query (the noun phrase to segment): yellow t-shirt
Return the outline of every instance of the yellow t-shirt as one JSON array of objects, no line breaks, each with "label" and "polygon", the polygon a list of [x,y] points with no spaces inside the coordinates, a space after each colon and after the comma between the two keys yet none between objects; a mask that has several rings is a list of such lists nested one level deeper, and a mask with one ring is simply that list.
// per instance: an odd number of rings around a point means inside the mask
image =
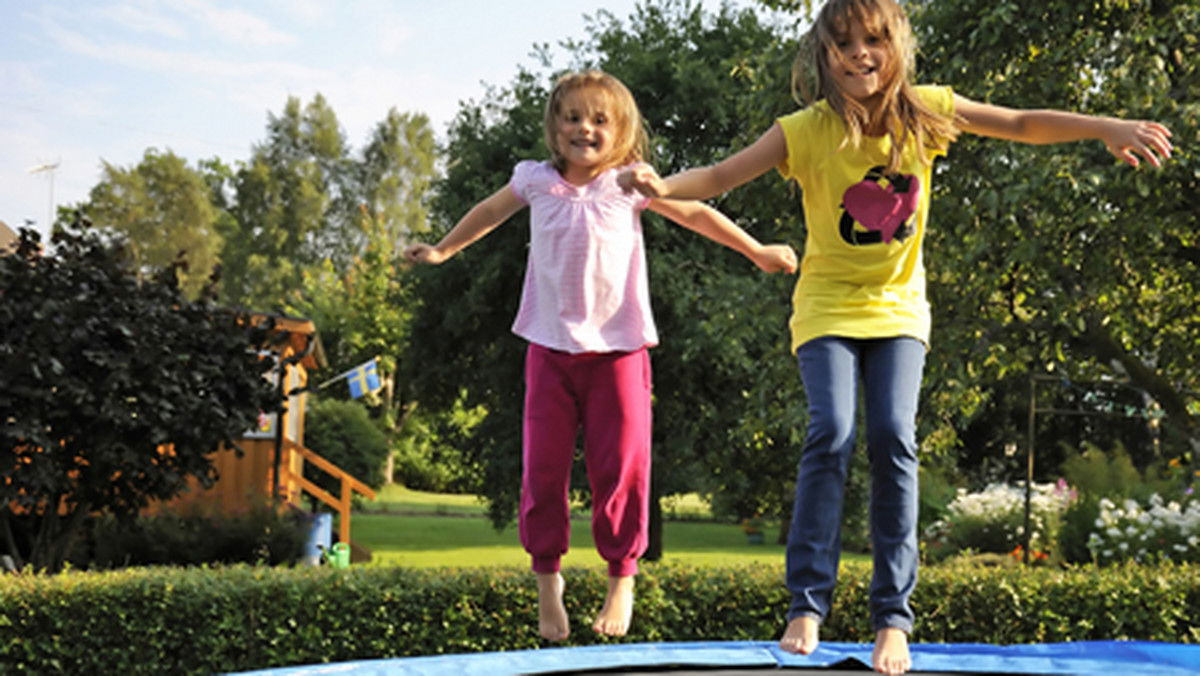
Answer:
[{"label": "yellow t-shirt", "polygon": [[[823,101],[776,120],[786,136],[787,158],[778,168],[783,177],[796,180],[801,187],[807,234],[800,274],[793,296],[793,313],[790,323],[793,352],[810,339],[830,335],[854,338],[910,336],[929,344],[930,313],[925,294],[925,274],[921,252],[929,205],[931,166],[922,164],[914,143],[905,148],[899,175],[883,176],[890,148],[890,138],[864,137],[858,147],[842,145],[847,133],[841,118]],[[935,112],[950,117],[954,113],[953,92],[949,87],[917,86],[917,94]],[[943,152],[925,148],[930,158]]]}]

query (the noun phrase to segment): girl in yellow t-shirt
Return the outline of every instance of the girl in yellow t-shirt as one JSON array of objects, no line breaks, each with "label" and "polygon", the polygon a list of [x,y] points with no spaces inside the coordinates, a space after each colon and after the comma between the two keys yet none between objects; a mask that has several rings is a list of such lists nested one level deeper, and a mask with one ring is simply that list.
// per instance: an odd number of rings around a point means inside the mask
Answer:
[{"label": "girl in yellow t-shirt", "polygon": [[928,210],[932,162],[961,131],[1031,144],[1100,139],[1117,158],[1135,167],[1143,159],[1156,167],[1171,153],[1170,132],[1164,125],[1049,110],[1018,110],[968,100],[946,87],[913,85],[913,35],[906,16],[895,0],[829,0],[820,11],[797,58],[793,81],[803,83],[806,70],[816,75],[815,104],[781,118],[752,145],[716,164],[661,178],[645,164],[625,171],[619,177],[622,187],[653,197],[706,199],[735,188],[773,168],[801,185],[807,237],[789,325],[809,403],[810,421],[800,465],[787,556],[787,583],[793,598],[780,648],[805,655],[817,648],[820,623],[829,611],[840,551],[839,533],[845,479],[853,442],[858,383],[865,395],[867,448],[872,476],[870,519],[875,568],[869,594],[875,641],[872,666],[879,672],[900,675],[912,667],[907,641],[914,619],[908,600],[917,578],[917,471],[916,410],[930,323],[921,250]]}]

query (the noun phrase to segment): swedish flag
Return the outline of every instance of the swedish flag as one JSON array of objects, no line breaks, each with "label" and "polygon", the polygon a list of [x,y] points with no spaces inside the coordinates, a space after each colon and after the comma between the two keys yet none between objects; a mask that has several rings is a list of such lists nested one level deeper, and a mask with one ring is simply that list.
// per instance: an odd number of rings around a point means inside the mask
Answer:
[{"label": "swedish flag", "polygon": [[376,361],[373,359],[351,370],[348,375],[348,380],[351,397],[356,399],[368,393],[378,391],[381,387]]}]

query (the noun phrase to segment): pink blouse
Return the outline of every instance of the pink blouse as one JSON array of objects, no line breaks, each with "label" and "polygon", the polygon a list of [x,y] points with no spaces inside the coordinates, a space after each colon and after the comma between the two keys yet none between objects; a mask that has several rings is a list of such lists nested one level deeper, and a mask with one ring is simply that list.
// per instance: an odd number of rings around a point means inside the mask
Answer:
[{"label": "pink blouse", "polygon": [[627,351],[657,345],[658,337],[650,306],[647,269],[640,217],[649,200],[637,193],[625,194],[615,180],[621,168],[609,169],[584,187],[567,183],[548,162],[522,161],[515,168],[510,186],[517,198],[530,206],[531,241],[520,307],[512,329],[519,337],[548,348],[573,353]]}]

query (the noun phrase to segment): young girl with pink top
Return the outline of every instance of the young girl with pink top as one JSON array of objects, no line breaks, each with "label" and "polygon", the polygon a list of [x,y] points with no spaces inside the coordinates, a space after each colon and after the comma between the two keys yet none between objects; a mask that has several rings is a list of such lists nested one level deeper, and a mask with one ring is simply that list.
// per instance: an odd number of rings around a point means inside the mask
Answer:
[{"label": "young girl with pink top", "polygon": [[809,404],[809,421],[799,469],[787,553],[787,583],[792,599],[780,648],[793,653],[811,653],[817,648],[819,624],[828,615],[838,568],[844,484],[855,437],[856,407],[860,392],[865,405],[866,448],[871,468],[870,526],[875,566],[868,599],[875,636],[873,668],[886,674],[901,674],[912,667],[907,638],[915,620],[908,600],[917,580],[917,404],[930,327],[922,254],[933,158],[943,154],[960,131],[1025,143],[1043,144],[1092,139],[1103,141],[1116,157],[1136,167],[1140,156],[1156,167],[1171,152],[1170,132],[1160,124],[1045,110],[1018,110],[971,101],[944,87],[912,85],[914,43],[907,17],[895,0],[828,0],[821,9],[796,60],[793,82],[815,73],[817,90],[806,108],[778,119],[754,144],[720,162],[662,179],[649,167],[636,167],[622,174],[621,185],[652,197],[704,199],[726,192],[774,168],[800,185],[807,233],[801,272],[794,292],[791,337]]},{"label": "young girl with pink top", "polygon": [[526,390],[523,429],[523,473],[518,532],[537,576],[540,636],[555,641],[566,639],[570,625],[564,603],[560,561],[569,545],[569,482],[577,431],[582,427],[586,466],[593,497],[592,531],[596,547],[608,568],[608,592],[592,628],[603,635],[624,636],[631,622],[636,563],[647,547],[651,427],[651,370],[647,349],[659,342],[651,312],[640,212],[647,208],[743,254],[765,272],[796,271],[796,253],[787,245],[762,245],[718,212],[700,203],[648,198],[624,192],[615,181],[620,170],[645,159],[646,138],[639,110],[626,87],[609,74],[592,71],[564,76],[555,84],[545,108],[544,133],[552,160],[519,162],[508,184],[472,208],[437,245],[414,244],[404,251],[410,261],[439,264],[473,243],[526,207],[531,208],[531,239],[523,291],[513,331],[529,342],[525,370]]}]

